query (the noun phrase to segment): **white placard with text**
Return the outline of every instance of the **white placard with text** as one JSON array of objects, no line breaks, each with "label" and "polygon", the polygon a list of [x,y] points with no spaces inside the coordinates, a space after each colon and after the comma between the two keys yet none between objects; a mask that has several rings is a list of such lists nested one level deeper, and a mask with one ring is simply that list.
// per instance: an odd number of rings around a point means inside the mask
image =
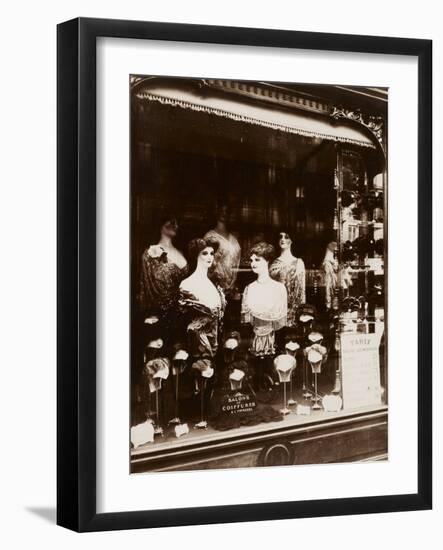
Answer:
[{"label": "white placard with text", "polygon": [[356,333],[343,333],[340,337],[340,345],[343,407],[344,410],[361,407],[382,405],[381,392],[379,351],[382,332],[377,332],[368,334]]}]

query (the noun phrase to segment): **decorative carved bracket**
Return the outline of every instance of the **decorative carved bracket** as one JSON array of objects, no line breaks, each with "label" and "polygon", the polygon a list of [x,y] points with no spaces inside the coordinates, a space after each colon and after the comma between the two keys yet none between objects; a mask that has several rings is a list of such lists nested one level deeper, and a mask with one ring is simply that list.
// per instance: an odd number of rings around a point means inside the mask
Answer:
[{"label": "decorative carved bracket", "polygon": [[384,152],[386,152],[385,147],[384,124],[384,117],[368,115],[363,115],[359,109],[354,110],[333,106],[333,109],[330,115],[334,120],[343,119],[352,120],[362,125],[366,128],[369,129],[378,141]]}]

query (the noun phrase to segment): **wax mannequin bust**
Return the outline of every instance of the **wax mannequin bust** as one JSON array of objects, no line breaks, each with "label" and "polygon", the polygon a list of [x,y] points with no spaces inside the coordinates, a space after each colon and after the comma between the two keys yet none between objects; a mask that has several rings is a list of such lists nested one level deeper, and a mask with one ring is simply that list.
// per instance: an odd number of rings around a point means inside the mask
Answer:
[{"label": "wax mannequin bust", "polygon": [[179,306],[186,319],[188,337],[192,356],[196,359],[213,358],[217,350],[218,340],[219,324],[223,316],[225,305],[224,295],[222,289],[214,284],[209,277],[217,248],[217,243],[206,239],[193,239],[189,245],[190,264],[193,269],[191,275],[180,283]]},{"label": "wax mannequin bust", "polygon": [[168,261],[175,264],[178,268],[182,269],[187,266],[187,262],[184,256],[173,244],[172,239],[176,236],[178,229],[178,224],[176,218],[171,220],[167,220],[162,224],[160,232],[160,238],[158,244],[160,246],[164,249],[167,254]]},{"label": "wax mannequin bust", "polygon": [[243,295],[242,306],[242,323],[249,323],[253,326],[254,336],[250,351],[257,356],[268,356],[274,354],[275,331],[285,326],[287,321],[287,293],[285,285],[272,279],[269,274],[269,265],[275,255],[273,246],[267,243],[258,243],[250,251],[251,270],[257,275],[257,279],[246,287]]},{"label": "wax mannequin bust", "polygon": [[322,265],[325,275],[326,304],[326,308],[331,309],[334,296],[334,291],[337,286],[338,282],[338,270],[339,266],[334,254],[337,249],[337,244],[335,241],[331,241],[326,248],[325,254]]},{"label": "wax mannequin bust", "polygon": [[194,239],[190,244],[189,248],[195,267],[191,275],[182,281],[180,285],[180,289],[188,292],[194,296],[196,300],[210,309],[221,308],[221,300],[220,293],[216,286],[208,277],[208,272],[213,265],[216,251],[218,247],[217,244],[207,239]]},{"label": "wax mannequin bust", "polygon": [[280,254],[276,260],[271,264],[269,271],[271,277],[285,285],[288,297],[288,303],[287,326],[295,326],[297,321],[297,311],[300,305],[306,302],[305,281],[305,266],[303,260],[293,255],[291,248],[293,242],[288,232],[284,231],[279,233],[278,243],[280,250]]},{"label": "wax mannequin bust", "polygon": [[235,236],[228,229],[228,222],[229,214],[226,206],[221,206],[217,211],[215,227],[206,233],[205,239],[210,239],[218,243],[218,249],[215,258],[214,275],[221,287],[227,292],[234,287],[236,280],[238,267],[239,267],[241,252],[240,246]]},{"label": "wax mannequin bust", "polygon": [[147,247],[142,256],[141,268],[139,302],[142,311],[146,319],[153,314],[157,314],[163,319],[175,305],[180,282],[187,275],[187,262],[184,256],[173,244],[173,240],[178,230],[178,223],[174,216],[169,215],[163,218],[160,225],[160,235],[158,243]]}]

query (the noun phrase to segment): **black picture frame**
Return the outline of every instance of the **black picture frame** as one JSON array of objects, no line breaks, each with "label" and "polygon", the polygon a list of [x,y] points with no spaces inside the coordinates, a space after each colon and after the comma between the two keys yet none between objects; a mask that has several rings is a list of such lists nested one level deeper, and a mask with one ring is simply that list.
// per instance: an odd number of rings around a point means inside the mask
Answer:
[{"label": "black picture frame", "polygon": [[[57,524],[78,531],[94,531],[296,518],[430,509],[432,505],[432,154],[432,40],[290,31],[101,19],[78,18],[58,25],[57,96],[57,170],[58,192],[57,209],[58,253],[57,302],[57,424]],[[418,351],[418,489],[416,494],[219,506],[112,513],[96,513],[96,267],[96,41],[97,37],[106,37],[305,49],[345,52],[389,54],[416,56],[418,60]]]}]

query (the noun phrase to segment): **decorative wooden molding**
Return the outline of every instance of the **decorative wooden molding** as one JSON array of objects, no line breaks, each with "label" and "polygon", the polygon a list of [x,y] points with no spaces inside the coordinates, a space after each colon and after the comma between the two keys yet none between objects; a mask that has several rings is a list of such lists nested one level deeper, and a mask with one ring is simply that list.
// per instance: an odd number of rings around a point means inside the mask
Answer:
[{"label": "decorative wooden molding", "polygon": [[210,87],[220,89],[226,92],[236,93],[236,94],[250,97],[256,100],[262,100],[293,108],[295,107],[325,115],[329,114],[330,110],[330,106],[327,102],[322,102],[316,99],[310,99],[291,92],[287,92],[283,89],[276,88],[272,88],[265,83],[256,83],[240,82],[232,80],[208,79],[203,79],[202,83]]},{"label": "decorative wooden molding", "polygon": [[379,143],[385,153],[384,120],[381,116],[363,115],[359,109],[348,109],[341,107],[334,106],[330,115],[334,120],[344,119],[353,121],[358,123],[370,130]]}]

